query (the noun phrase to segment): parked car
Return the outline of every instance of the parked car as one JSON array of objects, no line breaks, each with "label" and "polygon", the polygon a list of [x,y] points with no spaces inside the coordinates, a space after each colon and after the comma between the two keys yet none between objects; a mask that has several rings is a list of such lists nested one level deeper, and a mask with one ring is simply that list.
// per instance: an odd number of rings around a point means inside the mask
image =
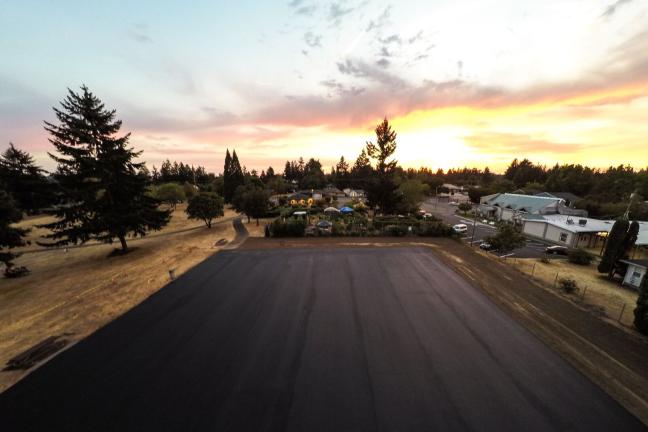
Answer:
[{"label": "parked car", "polygon": [[494,246],[491,244],[487,242],[483,242],[479,245],[480,249],[484,250],[489,251],[494,249]]},{"label": "parked car", "polygon": [[323,221],[318,222],[317,227],[320,234],[321,235],[328,235],[332,234],[332,226],[333,226],[331,222],[325,220],[321,220]]},{"label": "parked car", "polygon": [[463,224],[457,224],[453,226],[453,228],[454,232],[459,234],[464,233],[466,233],[468,229],[467,225]]},{"label": "parked car", "polygon": [[449,205],[453,206],[457,206],[459,205],[458,202],[454,201],[450,201],[452,202],[449,202]]},{"label": "parked car", "polygon": [[568,248],[565,246],[554,245],[556,246],[549,246],[545,248],[545,252],[546,254],[567,255],[568,253]]}]

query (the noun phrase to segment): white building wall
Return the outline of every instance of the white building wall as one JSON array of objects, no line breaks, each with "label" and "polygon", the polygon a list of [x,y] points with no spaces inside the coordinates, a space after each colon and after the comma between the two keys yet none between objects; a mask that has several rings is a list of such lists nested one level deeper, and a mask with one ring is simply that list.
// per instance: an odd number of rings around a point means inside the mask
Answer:
[{"label": "white building wall", "polygon": [[501,211],[501,215],[500,219],[504,221],[512,221],[515,213],[514,210],[508,209],[502,209]]},{"label": "white building wall", "polygon": [[537,221],[525,221],[523,227],[523,233],[527,235],[543,239],[544,237],[545,229],[547,225],[545,222]]},{"label": "white building wall", "polygon": [[[548,225],[547,230],[545,235],[545,239],[552,242],[568,246],[571,246],[574,234],[570,232],[554,226],[552,225]],[[561,236],[563,239],[565,240],[561,240]]]}]

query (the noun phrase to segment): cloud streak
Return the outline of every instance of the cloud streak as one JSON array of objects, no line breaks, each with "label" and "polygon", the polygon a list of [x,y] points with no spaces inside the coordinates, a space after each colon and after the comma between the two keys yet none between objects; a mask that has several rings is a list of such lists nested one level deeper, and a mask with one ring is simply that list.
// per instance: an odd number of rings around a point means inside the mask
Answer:
[{"label": "cloud streak", "polygon": [[631,3],[634,0],[618,0],[613,3],[607,6],[607,7],[601,16],[606,18],[610,18],[611,17],[616,13],[618,9],[627,4]]}]

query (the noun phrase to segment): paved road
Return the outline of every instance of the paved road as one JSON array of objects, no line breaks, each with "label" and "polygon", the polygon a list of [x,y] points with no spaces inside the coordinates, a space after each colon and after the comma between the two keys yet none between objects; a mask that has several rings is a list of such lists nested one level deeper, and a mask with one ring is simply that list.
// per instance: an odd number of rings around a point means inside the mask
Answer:
[{"label": "paved road", "polygon": [[204,431],[521,431],[580,430],[585,431],[644,430],[640,423],[603,392],[490,302],[486,297],[425,250],[400,248],[360,249],[229,251],[215,255],[128,313],[60,355],[0,395],[0,428],[4,431],[142,431]]},{"label": "paved road", "polygon": [[[496,227],[477,221],[475,224],[475,234],[473,238],[473,219],[470,217],[466,217],[455,214],[457,207],[444,202],[436,203],[434,199],[430,199],[422,204],[421,208],[439,217],[445,222],[452,225],[459,224],[466,224],[468,227],[468,231],[464,236],[464,241],[469,242],[473,241],[475,245],[479,245],[487,236],[495,235]],[[549,243],[533,240],[528,240],[525,246],[513,251],[515,256],[521,258],[539,258],[545,256],[545,248]],[[559,259],[564,259],[564,256],[556,255],[552,255],[548,258]]]}]

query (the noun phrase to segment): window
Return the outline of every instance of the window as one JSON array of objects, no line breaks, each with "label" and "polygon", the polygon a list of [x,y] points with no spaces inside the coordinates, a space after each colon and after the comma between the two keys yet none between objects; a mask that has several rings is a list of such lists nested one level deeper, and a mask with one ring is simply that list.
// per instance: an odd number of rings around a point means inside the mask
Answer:
[{"label": "window", "polygon": [[564,243],[568,242],[567,241],[568,235],[567,233],[561,233],[560,236],[560,241]]}]

